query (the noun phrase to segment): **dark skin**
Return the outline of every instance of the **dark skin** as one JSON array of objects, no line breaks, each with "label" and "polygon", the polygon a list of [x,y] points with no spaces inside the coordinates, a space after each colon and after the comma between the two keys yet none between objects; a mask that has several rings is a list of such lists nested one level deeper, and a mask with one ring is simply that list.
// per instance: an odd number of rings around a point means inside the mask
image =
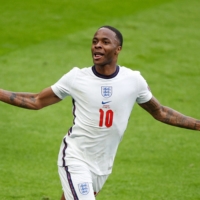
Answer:
[{"label": "dark skin", "polygon": [[92,41],[91,51],[92,53],[93,62],[98,73],[102,74],[103,75],[109,75],[113,74],[116,70],[116,65],[118,57],[119,54],[122,48],[119,44],[119,42],[115,35],[115,33],[110,30],[105,28],[100,28],[95,34]]},{"label": "dark skin", "polygon": [[[93,62],[98,73],[105,75],[111,75],[116,71],[116,67],[118,56],[122,48],[120,45],[119,41],[114,32],[106,28],[100,28],[95,34],[92,41],[92,45],[91,50],[92,54]],[[23,108],[28,109],[38,110],[50,105],[57,103],[61,101],[52,91],[51,86],[38,93],[20,93],[12,92],[0,89],[0,101],[19,107]],[[195,130],[200,130],[200,120],[195,119],[184,115],[168,107],[161,105],[159,101],[153,96],[150,101],[139,105],[157,120],[166,124],[178,127]],[[65,200],[64,194],[62,194],[61,200]]]},{"label": "dark skin", "polygon": [[27,109],[38,110],[50,105],[54,104],[60,101],[61,101],[53,92],[51,88],[52,87],[48,87],[40,92],[41,93],[30,93],[12,92],[4,90],[0,90],[0,100],[6,103],[19,107]]},{"label": "dark skin", "polygon": [[184,115],[168,107],[161,105],[158,100],[154,97],[152,97],[152,99],[146,103],[140,104],[139,105],[148,112],[157,120],[164,123],[174,126],[189,129],[196,130],[200,130],[200,120],[195,119]]}]

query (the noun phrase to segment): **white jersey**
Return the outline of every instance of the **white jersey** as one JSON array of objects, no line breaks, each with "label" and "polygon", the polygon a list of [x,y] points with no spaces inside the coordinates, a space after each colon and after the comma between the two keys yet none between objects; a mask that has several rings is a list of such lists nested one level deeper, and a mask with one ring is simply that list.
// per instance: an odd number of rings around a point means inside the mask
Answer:
[{"label": "white jersey", "polygon": [[118,146],[122,138],[128,122],[134,103],[136,102],[140,104],[148,101],[151,99],[152,95],[145,80],[138,71],[134,71],[125,67],[117,66],[116,72],[110,76],[105,76],[98,74],[94,67],[91,67],[80,69],[76,67],[66,74],[56,83],[52,87],[53,92],[61,99],[63,99],[67,96],[71,96],[73,101],[73,113],[74,117],[73,124],[64,138],[61,145],[59,154],[58,163],[59,166],[67,166],[75,164],[80,161],[88,166],[91,171],[99,175],[103,175],[111,173],[114,160]]}]

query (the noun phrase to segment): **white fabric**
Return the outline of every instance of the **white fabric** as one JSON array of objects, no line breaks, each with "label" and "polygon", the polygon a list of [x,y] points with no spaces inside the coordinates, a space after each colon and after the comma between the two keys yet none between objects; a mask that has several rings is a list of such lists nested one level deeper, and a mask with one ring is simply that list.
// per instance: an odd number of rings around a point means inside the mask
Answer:
[{"label": "white fabric", "polygon": [[99,176],[91,172],[90,171],[87,167],[87,166],[81,164],[82,165],[71,166],[67,167],[67,168],[58,166],[58,170],[62,187],[65,197],[66,200],[72,200],[76,199],[83,200],[95,200],[95,196],[99,193],[102,188],[108,177],[108,175]]},{"label": "white fabric", "polygon": [[138,71],[134,71],[125,67],[119,67],[119,71],[114,77],[101,77],[93,71],[91,67],[80,69],[76,67],[66,74],[52,86],[52,89],[59,98],[63,99],[67,96],[71,96],[73,100],[73,110],[74,118],[73,125],[64,138],[61,145],[58,161],[58,166],[67,166],[76,164],[77,160],[82,161],[88,165],[91,171],[99,175],[103,175],[111,173],[114,160],[118,146],[122,138],[128,122],[134,103],[136,102],[140,104],[149,101],[152,97],[152,95],[145,80]]}]

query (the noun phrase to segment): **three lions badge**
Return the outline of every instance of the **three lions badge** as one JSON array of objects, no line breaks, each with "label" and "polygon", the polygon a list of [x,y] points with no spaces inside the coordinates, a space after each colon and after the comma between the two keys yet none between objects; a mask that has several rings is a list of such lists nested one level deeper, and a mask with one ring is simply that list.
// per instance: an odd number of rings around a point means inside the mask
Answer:
[{"label": "three lions badge", "polygon": [[78,186],[79,190],[82,195],[87,195],[88,194],[90,190],[89,185],[89,184],[85,182],[83,183],[78,184]]}]

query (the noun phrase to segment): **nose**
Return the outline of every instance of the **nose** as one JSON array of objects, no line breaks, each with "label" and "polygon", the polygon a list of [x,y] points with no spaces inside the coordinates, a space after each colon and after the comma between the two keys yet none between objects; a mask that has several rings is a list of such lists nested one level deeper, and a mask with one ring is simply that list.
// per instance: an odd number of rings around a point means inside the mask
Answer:
[{"label": "nose", "polygon": [[101,48],[102,46],[100,41],[99,41],[95,44],[95,48]]}]

